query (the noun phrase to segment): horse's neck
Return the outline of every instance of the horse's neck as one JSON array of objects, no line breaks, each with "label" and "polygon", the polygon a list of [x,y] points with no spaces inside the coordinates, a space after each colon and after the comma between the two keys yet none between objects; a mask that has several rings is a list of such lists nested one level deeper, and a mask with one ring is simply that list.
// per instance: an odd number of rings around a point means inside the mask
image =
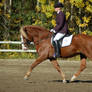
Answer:
[{"label": "horse's neck", "polygon": [[51,33],[49,32],[43,32],[41,33],[37,32],[34,37],[34,42],[38,42],[44,40],[45,40],[51,37]]},{"label": "horse's neck", "polygon": [[49,34],[42,34],[41,36],[41,34],[38,36],[34,36],[34,43],[37,51],[37,53],[39,49],[43,42],[45,43],[46,42],[48,41],[46,40],[50,41],[52,35],[48,33]]},{"label": "horse's neck", "polygon": [[51,35],[48,31],[47,33],[40,34],[39,37],[41,39],[46,39],[52,36]]}]

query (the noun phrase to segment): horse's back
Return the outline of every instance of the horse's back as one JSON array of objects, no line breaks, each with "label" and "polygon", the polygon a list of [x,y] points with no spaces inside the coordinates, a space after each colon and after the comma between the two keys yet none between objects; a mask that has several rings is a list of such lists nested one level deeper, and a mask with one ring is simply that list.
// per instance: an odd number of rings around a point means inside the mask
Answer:
[{"label": "horse's back", "polygon": [[84,42],[89,41],[91,40],[92,42],[92,36],[87,35],[83,34],[77,34],[79,35],[74,35],[73,39],[76,40],[78,40],[79,43],[80,41],[82,42],[86,41]]}]

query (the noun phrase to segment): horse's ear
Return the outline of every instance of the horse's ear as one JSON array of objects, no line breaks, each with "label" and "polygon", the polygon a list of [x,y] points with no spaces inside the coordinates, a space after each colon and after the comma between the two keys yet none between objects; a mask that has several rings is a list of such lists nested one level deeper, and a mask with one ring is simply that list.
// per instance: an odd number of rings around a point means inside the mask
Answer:
[{"label": "horse's ear", "polygon": [[28,37],[25,31],[25,27],[21,27],[20,30],[20,31],[23,37],[24,36],[27,40],[28,38]]}]

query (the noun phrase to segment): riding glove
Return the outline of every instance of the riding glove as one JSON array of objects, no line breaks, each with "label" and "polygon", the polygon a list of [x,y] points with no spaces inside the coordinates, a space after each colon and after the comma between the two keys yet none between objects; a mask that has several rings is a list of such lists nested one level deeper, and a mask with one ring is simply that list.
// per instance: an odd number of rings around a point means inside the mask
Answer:
[{"label": "riding glove", "polygon": [[57,32],[53,29],[52,29],[49,31],[55,33]]}]

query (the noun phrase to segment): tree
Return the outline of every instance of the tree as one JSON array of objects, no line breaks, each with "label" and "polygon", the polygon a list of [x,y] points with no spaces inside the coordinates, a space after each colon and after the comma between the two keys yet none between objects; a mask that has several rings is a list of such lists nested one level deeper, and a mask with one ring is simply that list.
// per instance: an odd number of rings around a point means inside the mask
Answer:
[{"label": "tree", "polygon": [[[7,40],[11,39],[14,40],[18,40],[20,37],[19,32],[20,26],[25,25],[37,25],[45,27],[49,29],[53,28],[54,25],[55,27],[55,20],[54,7],[53,7],[55,3],[59,2],[58,1],[63,3],[64,5],[64,6],[63,10],[66,15],[67,21],[68,21],[69,29],[72,33],[76,34],[81,33],[92,34],[92,4],[92,0],[0,0],[0,40]],[[15,36],[18,35],[18,37]]]}]

